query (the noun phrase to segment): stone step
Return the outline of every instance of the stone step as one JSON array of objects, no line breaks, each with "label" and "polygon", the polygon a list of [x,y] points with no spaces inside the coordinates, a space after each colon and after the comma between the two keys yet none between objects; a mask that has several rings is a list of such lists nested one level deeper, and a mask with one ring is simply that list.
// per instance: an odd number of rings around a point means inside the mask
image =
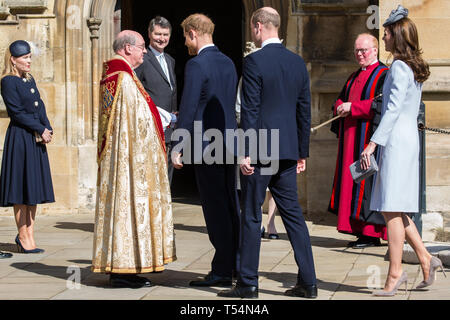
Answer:
[{"label": "stone step", "polygon": [[[450,267],[450,243],[446,242],[425,242],[424,244],[429,252],[434,256],[438,257],[442,262],[445,267]],[[412,248],[409,244],[405,244],[403,251],[403,262],[413,264],[419,264],[417,256]]]}]

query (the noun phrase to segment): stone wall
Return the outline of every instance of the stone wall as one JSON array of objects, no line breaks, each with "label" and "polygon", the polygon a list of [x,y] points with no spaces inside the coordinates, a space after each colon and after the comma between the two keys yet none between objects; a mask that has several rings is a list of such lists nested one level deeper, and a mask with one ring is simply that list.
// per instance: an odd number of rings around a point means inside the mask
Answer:
[{"label": "stone wall", "polygon": [[[95,207],[96,179],[97,168],[96,159],[96,145],[98,94],[98,84],[101,72],[101,62],[112,55],[111,44],[114,36],[113,25],[113,10],[115,1],[98,1],[70,0],[46,1],[36,0],[18,1],[4,1],[0,12],[6,12],[0,18],[0,53],[3,56],[12,40],[25,39],[33,43],[32,73],[36,80],[50,120],[54,129],[54,138],[48,149],[56,200],[54,204],[39,206],[39,213],[59,214],[92,213]],[[9,122],[2,100],[0,106],[0,149],[2,152],[4,135]],[[0,214],[11,214],[11,209],[5,208],[0,210]],[[99,32],[102,19],[106,19],[105,27]],[[3,58],[0,67],[3,71]]]},{"label": "stone wall", "polygon": [[[362,0],[346,0],[344,1],[299,1],[292,1],[288,26],[286,47],[300,55],[305,59],[310,73],[312,101],[312,126],[316,126],[332,117],[331,107],[349,75],[359,67],[353,57],[353,47],[356,36],[363,32],[374,32],[366,28],[366,22],[370,16],[366,11],[372,1]],[[330,199],[337,153],[337,138],[329,129],[329,125],[311,134],[310,155],[307,172],[299,176],[300,200],[308,215],[326,214]]]},{"label": "stone wall", "polygon": [[[101,73],[101,63],[112,55],[111,45],[116,31],[114,27],[114,13],[115,1],[89,0],[5,0],[0,2],[0,53],[2,57],[10,42],[19,39],[31,40],[36,46],[32,69],[55,131],[54,141],[49,147],[50,158],[57,203],[40,207],[40,211],[46,213],[92,213],[95,205],[96,165],[96,137],[98,113],[98,84]],[[385,20],[389,13],[400,2],[410,9],[411,16],[418,25],[422,47],[426,58],[432,67],[432,77],[424,86],[424,98],[426,105],[427,125],[442,128],[450,128],[450,44],[447,40],[450,29],[450,19],[447,14],[450,9],[450,1],[442,0],[377,1],[371,0],[332,0],[328,1],[300,0],[243,0],[244,6],[246,40],[250,41],[249,20],[252,11],[264,5],[272,5],[280,11],[283,23],[281,33],[288,48],[304,57],[311,75],[312,105],[312,125],[316,125],[331,117],[331,106],[349,74],[358,67],[353,58],[353,42],[358,33],[371,32],[381,38],[381,30],[373,28],[374,23]],[[302,206],[309,215],[322,214],[327,210],[336,159],[337,141],[327,126],[311,136],[311,151],[307,172],[299,176],[299,196]],[[442,223],[442,215],[450,211],[450,156],[447,136],[427,133],[427,206],[436,226]],[[0,150],[2,149],[4,136],[9,120],[0,100]],[[386,60],[387,56],[381,43],[381,59]],[[0,214],[11,214],[11,209],[1,209]],[[3,59],[0,59],[0,68],[3,69]]]}]

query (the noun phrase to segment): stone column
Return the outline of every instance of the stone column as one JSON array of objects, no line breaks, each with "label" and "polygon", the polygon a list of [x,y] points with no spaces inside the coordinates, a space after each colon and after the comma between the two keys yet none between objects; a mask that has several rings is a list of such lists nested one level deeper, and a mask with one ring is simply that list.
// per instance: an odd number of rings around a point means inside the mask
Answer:
[{"label": "stone column", "polygon": [[90,38],[92,43],[91,46],[91,56],[92,74],[91,72],[92,79],[91,84],[92,82],[92,112],[91,133],[89,138],[94,140],[96,135],[98,131],[98,119],[99,107],[98,109],[100,99],[99,94],[99,82],[101,78],[101,66],[99,66],[99,31],[102,20],[98,18],[92,17],[87,20],[87,23],[91,34]]}]

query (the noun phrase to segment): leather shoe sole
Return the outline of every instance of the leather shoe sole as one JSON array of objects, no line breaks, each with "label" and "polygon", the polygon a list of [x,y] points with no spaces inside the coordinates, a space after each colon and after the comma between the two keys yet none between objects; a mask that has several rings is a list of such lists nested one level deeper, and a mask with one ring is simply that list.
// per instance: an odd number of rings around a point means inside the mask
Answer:
[{"label": "leather shoe sole", "polygon": [[381,243],[378,239],[378,241],[363,243],[356,243],[351,247],[355,249],[359,249],[366,248],[376,246],[381,246]]},{"label": "leather shoe sole", "polygon": [[381,244],[380,239],[377,238],[373,238],[369,240],[361,239],[357,239],[359,240],[349,242],[347,247],[350,247],[356,249],[360,249],[375,246],[381,246]]},{"label": "leather shoe sole", "polygon": [[136,289],[146,287],[152,287],[151,283],[148,279],[136,276],[130,277],[132,276],[128,277],[116,277],[110,278],[110,283],[112,287],[117,288],[131,288]]},{"label": "leather shoe sole", "polygon": [[234,298],[258,298],[258,288],[254,286],[242,287],[244,286],[235,286],[232,288],[233,289],[220,291],[217,295],[221,297]]},{"label": "leather shoe sole", "polygon": [[317,298],[318,294],[317,293],[317,286],[311,286],[307,288],[304,287],[299,285],[296,285],[295,287],[286,291],[285,294],[286,296],[297,297],[308,298],[313,299]]},{"label": "leather shoe sole", "polygon": [[216,280],[194,280],[189,283],[190,286],[199,287],[209,287],[213,286],[224,287],[231,286],[232,284],[232,280],[230,279],[220,279]]},{"label": "leather shoe sole", "polygon": [[0,252],[0,259],[12,258],[10,257],[14,256],[10,253],[8,253]]},{"label": "leather shoe sole", "polygon": [[233,285],[232,284],[232,279],[231,277],[227,277],[221,276],[214,274],[211,270],[203,279],[195,280],[191,281],[189,284],[190,286],[199,287],[223,286],[224,287]]}]

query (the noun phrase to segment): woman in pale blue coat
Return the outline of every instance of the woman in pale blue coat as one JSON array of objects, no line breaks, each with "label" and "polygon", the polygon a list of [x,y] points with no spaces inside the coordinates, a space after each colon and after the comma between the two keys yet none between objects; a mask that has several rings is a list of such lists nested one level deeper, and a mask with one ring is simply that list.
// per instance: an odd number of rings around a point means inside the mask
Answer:
[{"label": "woman in pale blue coat", "polygon": [[377,152],[380,152],[379,171],[374,181],[370,206],[371,210],[381,212],[386,220],[390,261],[389,270],[384,289],[373,294],[379,296],[392,296],[396,294],[398,288],[404,283],[407,288],[407,274],[402,271],[402,255],[405,238],[415,251],[419,259],[423,272],[424,280],[417,288],[424,288],[429,286],[433,283],[438,267],[443,270],[442,263],[438,258],[432,257],[425,247],[414,223],[408,215],[419,212],[419,138],[417,126],[417,120],[420,104],[423,84],[429,76],[429,66],[422,58],[419,46],[417,30],[413,22],[407,16],[409,11],[400,5],[390,16],[384,24],[384,39],[386,50],[393,54],[394,60],[384,82],[382,119],[369,144],[361,155],[361,164],[364,170],[370,165],[370,155],[378,148]]}]

